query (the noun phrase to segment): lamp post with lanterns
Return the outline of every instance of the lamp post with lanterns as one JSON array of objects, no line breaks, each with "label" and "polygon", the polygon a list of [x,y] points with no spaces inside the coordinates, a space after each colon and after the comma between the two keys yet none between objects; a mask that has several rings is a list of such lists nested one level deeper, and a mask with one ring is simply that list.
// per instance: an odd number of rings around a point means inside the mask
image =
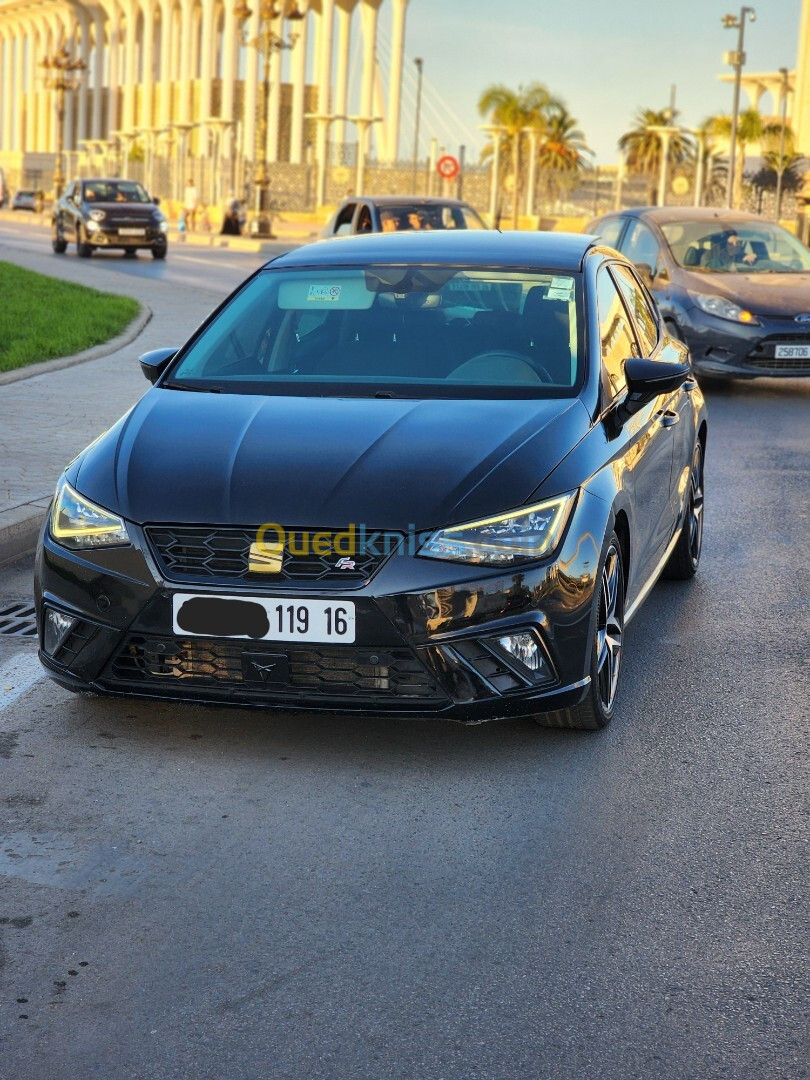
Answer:
[{"label": "lamp post with lanterns", "polygon": [[242,44],[256,49],[263,62],[263,81],[256,135],[254,174],[253,180],[256,196],[256,234],[260,236],[271,236],[266,194],[270,181],[267,157],[267,144],[270,92],[270,61],[273,54],[294,47],[298,35],[291,34],[286,38],[276,30],[276,25],[282,18],[292,21],[300,20],[306,17],[294,0],[261,0],[258,10],[259,18],[258,32],[253,37],[248,24],[254,13],[245,0],[239,0],[232,13],[239,23]]},{"label": "lamp post with lanterns", "polygon": [[737,50],[726,54],[727,61],[733,68],[735,73],[732,118],[730,142],[727,197],[727,207],[732,209],[734,196],[737,132],[738,126],[742,69],[745,63],[744,38],[746,21],[754,22],[756,18],[755,8],[748,6],[742,6],[739,15],[727,14],[722,17],[723,28],[738,30]]},{"label": "lamp post with lanterns", "polygon": [[56,162],[54,174],[54,201],[60,197],[64,183],[64,176],[62,167],[66,95],[77,89],[86,67],[84,59],[72,57],[66,47],[62,46],[56,53],[41,60],[39,66],[43,68],[46,88],[55,91],[57,120],[56,129]]}]

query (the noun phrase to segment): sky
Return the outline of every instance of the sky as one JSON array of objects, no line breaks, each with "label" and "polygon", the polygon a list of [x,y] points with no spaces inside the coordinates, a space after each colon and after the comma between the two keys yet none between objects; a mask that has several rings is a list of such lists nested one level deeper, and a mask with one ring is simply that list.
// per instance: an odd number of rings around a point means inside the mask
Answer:
[{"label": "sky", "polygon": [[[671,84],[675,84],[680,123],[694,127],[710,115],[731,111],[732,87],[717,80],[724,71],[723,53],[736,47],[736,31],[723,29],[720,16],[728,12],[739,13],[739,0],[416,0],[408,0],[404,94],[400,156],[407,159],[412,154],[415,108],[415,56],[425,60],[421,152],[425,153],[431,135],[452,153],[463,143],[474,157],[485,139],[476,102],[487,85],[501,82],[512,88],[539,80],[560,97],[578,120],[599,165],[617,162],[616,140],[632,125],[633,114],[641,107],[664,108],[669,104]],[[753,0],[757,18],[746,26],[747,72],[795,68],[801,0]],[[383,4],[380,12],[381,54],[385,52],[391,4]]]}]

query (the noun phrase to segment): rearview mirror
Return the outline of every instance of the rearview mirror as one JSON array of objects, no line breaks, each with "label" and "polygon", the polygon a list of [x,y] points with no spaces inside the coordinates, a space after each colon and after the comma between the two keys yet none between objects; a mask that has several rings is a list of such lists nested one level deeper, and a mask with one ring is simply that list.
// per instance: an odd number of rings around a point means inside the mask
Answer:
[{"label": "rearview mirror", "polygon": [[661,394],[674,391],[690,376],[690,367],[685,364],[655,361],[647,359],[632,358],[625,361],[624,370],[628,391],[624,404],[625,410],[630,413],[634,413]]},{"label": "rearview mirror", "polygon": [[152,350],[139,356],[139,361],[143,374],[154,385],[157,380],[179,350],[175,347]]}]

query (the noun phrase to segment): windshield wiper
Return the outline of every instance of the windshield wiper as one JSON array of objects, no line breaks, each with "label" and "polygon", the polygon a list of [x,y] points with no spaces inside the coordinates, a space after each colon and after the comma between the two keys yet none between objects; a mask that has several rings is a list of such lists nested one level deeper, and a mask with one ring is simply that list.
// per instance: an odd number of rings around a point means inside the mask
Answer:
[{"label": "windshield wiper", "polygon": [[183,391],[192,392],[221,393],[221,387],[211,387],[197,386],[169,381],[162,384],[161,388]]}]

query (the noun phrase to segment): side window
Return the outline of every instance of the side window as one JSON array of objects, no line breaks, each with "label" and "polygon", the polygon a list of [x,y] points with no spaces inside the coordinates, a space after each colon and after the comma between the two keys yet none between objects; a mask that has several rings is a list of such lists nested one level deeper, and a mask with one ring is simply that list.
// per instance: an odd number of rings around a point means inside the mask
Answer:
[{"label": "side window", "polygon": [[632,220],[629,225],[620,249],[627,259],[636,264],[645,263],[655,270],[660,254],[659,246],[653,234],[648,227],[638,220]]},{"label": "side window", "polygon": [[335,220],[333,232],[335,236],[351,234],[352,229],[352,222],[357,204],[350,202],[340,210]]},{"label": "side window", "polygon": [[644,357],[650,357],[654,351],[658,340],[658,323],[647,296],[629,269],[619,264],[612,264],[611,269],[628,308],[632,315]]},{"label": "side window", "polygon": [[362,205],[359,212],[356,231],[358,234],[365,233],[369,233],[373,231],[373,226],[370,208],[368,205]]},{"label": "side window", "polygon": [[77,191],[78,185],[75,181],[74,183],[70,185],[65,193],[66,200],[71,201],[73,200]]},{"label": "side window", "polygon": [[602,368],[602,381],[608,402],[617,396],[626,386],[624,371],[624,362],[630,358],[639,356],[639,349],[630,323],[613,279],[604,267],[597,276],[597,307],[600,333]]},{"label": "side window", "polygon": [[616,248],[621,231],[624,223],[624,219],[620,217],[606,219],[600,226],[598,235],[604,244]]}]

